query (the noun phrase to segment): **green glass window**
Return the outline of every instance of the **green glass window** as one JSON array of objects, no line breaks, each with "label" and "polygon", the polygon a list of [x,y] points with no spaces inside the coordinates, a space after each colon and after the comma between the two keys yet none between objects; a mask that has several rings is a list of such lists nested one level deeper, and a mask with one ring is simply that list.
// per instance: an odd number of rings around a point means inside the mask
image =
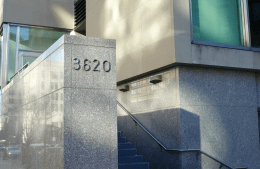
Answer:
[{"label": "green glass window", "polygon": [[199,41],[206,41],[226,44],[235,45],[239,45],[243,46],[243,39],[241,19],[240,8],[240,0],[192,0],[192,11],[193,33],[193,39]]},{"label": "green glass window", "polygon": [[22,27],[20,29],[20,40],[19,49],[36,50],[40,50],[44,51],[47,49],[63,35],[65,34],[69,34],[69,32],[60,32],[52,30],[48,30],[36,28],[32,28]]},{"label": "green glass window", "polygon": [[27,62],[31,63],[37,58],[33,57],[23,57],[23,64],[26,64]]},{"label": "green glass window", "polygon": [[[27,51],[29,54],[31,49],[33,54],[34,52],[32,51],[45,51],[63,35],[65,34],[69,34],[69,32],[64,32],[66,31],[59,32],[54,30],[44,29],[35,28],[25,27],[21,27],[20,30],[20,38],[19,49],[21,49]],[[23,58],[21,58],[22,63],[19,64],[20,66],[21,67],[28,62],[29,62],[30,65],[38,56],[30,57],[26,55],[23,55]]]}]

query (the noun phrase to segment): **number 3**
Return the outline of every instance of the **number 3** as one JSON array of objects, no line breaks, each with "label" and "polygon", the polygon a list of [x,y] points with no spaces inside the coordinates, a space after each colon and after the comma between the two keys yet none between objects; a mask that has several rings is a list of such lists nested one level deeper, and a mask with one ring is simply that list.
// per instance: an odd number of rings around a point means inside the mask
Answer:
[{"label": "number 3", "polygon": [[80,60],[76,58],[72,59],[75,61],[79,61],[77,63],[73,63],[78,65],[78,68],[72,67],[76,70],[79,70],[81,66],[80,65]]}]

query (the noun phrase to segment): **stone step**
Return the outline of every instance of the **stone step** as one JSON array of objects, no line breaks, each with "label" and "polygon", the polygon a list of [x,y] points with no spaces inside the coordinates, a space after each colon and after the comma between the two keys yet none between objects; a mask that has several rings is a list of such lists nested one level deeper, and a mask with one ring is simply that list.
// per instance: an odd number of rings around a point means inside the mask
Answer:
[{"label": "stone step", "polygon": [[118,145],[118,149],[131,149],[131,143],[129,142],[125,143],[119,143]]},{"label": "stone step", "polygon": [[138,163],[143,161],[143,156],[141,155],[137,155],[133,156],[119,156],[118,159],[118,163]]},{"label": "stone step", "polygon": [[118,138],[118,143],[126,143],[126,138],[125,137],[122,137]]},{"label": "stone step", "polygon": [[118,165],[118,169],[149,169],[149,163],[147,162],[144,162],[140,163],[135,163],[121,164]]},{"label": "stone step", "polygon": [[118,156],[135,156],[137,153],[137,149],[133,148],[129,149],[119,149],[118,152]]},{"label": "stone step", "polygon": [[121,131],[118,131],[118,169],[149,169],[149,163],[147,162],[142,162],[143,160],[143,156],[141,155],[137,155],[137,149],[133,148],[131,148],[131,144],[130,142],[126,142],[126,137],[121,137]]}]

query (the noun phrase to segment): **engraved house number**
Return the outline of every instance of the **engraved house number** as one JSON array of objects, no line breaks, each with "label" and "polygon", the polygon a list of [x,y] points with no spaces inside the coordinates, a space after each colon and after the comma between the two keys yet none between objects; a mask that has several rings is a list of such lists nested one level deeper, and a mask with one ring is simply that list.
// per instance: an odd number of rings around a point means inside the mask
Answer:
[{"label": "engraved house number", "polygon": [[[91,71],[89,70],[96,71],[100,71],[99,65],[100,67],[100,61],[96,59],[93,60],[93,64],[91,64],[91,61],[87,59],[86,58],[83,62],[83,64],[82,69],[86,71]],[[103,69],[105,72],[109,72],[111,69],[111,63],[108,61],[106,59],[103,63]],[[72,59],[74,60],[74,64],[73,68],[76,70],[80,70],[81,68],[81,63],[79,59],[77,58]],[[108,69],[107,67],[106,65],[108,65]],[[93,70],[92,68],[93,66]]]}]

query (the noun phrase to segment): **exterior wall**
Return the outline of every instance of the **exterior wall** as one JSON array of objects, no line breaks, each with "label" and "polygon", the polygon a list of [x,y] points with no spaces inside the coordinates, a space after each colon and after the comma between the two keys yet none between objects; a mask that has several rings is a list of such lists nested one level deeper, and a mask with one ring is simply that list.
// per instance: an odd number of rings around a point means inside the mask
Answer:
[{"label": "exterior wall", "polygon": [[[238,71],[217,69],[186,67],[180,67],[179,72],[179,84],[180,104],[181,110],[191,112],[193,113],[195,117],[190,117],[186,116],[181,111],[181,136],[182,148],[196,148],[200,146],[202,150],[223,162],[232,166],[233,167],[246,167],[254,169],[259,168],[259,142],[258,123],[257,100],[257,87],[255,72]],[[200,118],[200,124],[195,123],[196,116]],[[198,128],[197,132],[194,128]]]},{"label": "exterior wall", "polygon": [[[179,148],[180,144],[179,135],[179,126],[178,122],[180,117],[179,111],[180,112],[178,104],[178,86],[177,69],[172,69],[172,70],[160,73],[163,75],[163,82],[154,85],[149,82],[149,77],[130,83],[130,91],[126,92],[117,92],[117,100],[141,122],[152,134],[156,135],[156,138],[164,144],[169,148]],[[124,131],[122,128],[126,121],[122,121],[127,119],[123,116],[126,116],[125,112],[118,108],[118,122],[122,125],[121,129]]]},{"label": "exterior wall", "polygon": [[118,72],[117,81],[119,82],[153,70],[167,66],[176,63],[182,63],[194,65],[218,66],[223,67],[251,69],[259,70],[260,66],[260,56],[259,52],[255,52],[248,50],[243,50],[219,47],[191,44],[192,37],[191,33],[190,10],[189,0],[145,0],[125,1],[115,0],[105,1],[99,0],[95,1],[87,0],[86,5],[86,35],[95,37],[112,38],[117,40],[117,57]]},{"label": "exterior wall", "polygon": [[[6,140],[5,147],[19,147],[22,153],[18,157],[20,158],[4,163],[0,162],[0,168],[4,168],[9,169],[13,168],[12,163],[16,163],[25,168],[63,168],[67,169],[72,168],[87,168],[91,169],[102,168],[118,168],[117,131],[116,96],[116,63],[115,50],[116,44],[115,40],[111,40],[96,38],[89,38],[81,36],[72,36],[64,35],[39,57],[19,75],[15,76],[13,80],[3,89],[2,99],[1,116],[2,119],[8,119],[8,122],[4,122],[3,127],[5,135],[1,140]],[[96,58],[102,64],[100,65],[93,63]],[[79,62],[73,62],[76,57]],[[89,59],[89,64],[83,60]],[[94,72],[94,66],[99,70]],[[89,72],[87,66],[92,69]]]},{"label": "exterior wall", "polygon": [[[8,119],[8,122],[4,121],[2,128],[5,134],[1,139],[6,140],[5,147],[19,147],[21,151],[18,158],[15,162],[16,168],[52,168],[56,166],[63,168],[64,161],[63,156],[64,148],[63,144],[64,136],[64,84],[66,84],[66,78],[64,82],[64,53],[68,53],[68,51],[64,51],[64,45],[59,46],[60,42],[57,43],[43,54],[25,70],[14,78],[2,91],[2,93],[1,119]],[[0,168],[12,168],[13,161],[5,164],[1,163]],[[42,149],[46,149],[52,146],[52,152],[50,151],[39,153]],[[57,146],[57,148],[53,148],[53,144]],[[54,152],[54,156],[50,154]]]},{"label": "exterior wall", "polygon": [[3,18],[2,22],[25,24],[26,25],[33,25],[51,27],[61,28],[68,29],[74,29],[74,0],[22,0],[18,1],[14,0],[4,0],[5,4],[5,9],[3,14]]},{"label": "exterior wall", "polygon": [[[176,152],[167,152],[159,146],[157,142],[152,139],[141,127],[134,122],[130,116],[129,116],[118,106],[117,110],[118,114],[118,131],[121,131],[121,135],[126,138],[126,142],[131,142],[131,148],[137,148],[137,155],[143,155],[143,162],[149,162],[149,169],[165,169],[172,168],[177,169],[181,168],[181,155]],[[176,138],[178,134],[176,132],[178,129],[178,125],[177,121],[179,115],[178,110],[161,110],[163,111],[151,112],[147,112],[146,115],[142,114],[135,116],[139,121],[146,122],[145,125],[146,127],[149,122],[149,131],[154,133],[154,130],[158,127],[158,131],[162,132],[164,133],[159,135],[156,133],[158,137],[155,137],[161,141],[163,137],[167,137]],[[176,144],[177,140],[172,138],[172,144]],[[162,116],[166,117],[164,119],[167,124],[163,124]],[[177,130],[173,131],[168,130],[169,128],[174,129],[174,128]],[[165,120],[168,116],[171,120]],[[144,118],[147,118],[147,121],[144,121]],[[160,118],[157,122],[156,118]]]},{"label": "exterior wall", "polygon": [[[117,101],[124,106],[143,126],[165,146],[169,149],[179,149],[181,144],[180,127],[180,114],[178,90],[178,69],[176,68],[158,73],[163,76],[163,82],[156,84],[150,84],[150,76],[128,83],[131,89],[127,92],[117,92]],[[142,161],[149,162],[149,168],[153,169],[158,168],[181,168],[182,164],[182,156],[177,152],[168,152],[159,146],[157,142],[152,139],[141,127],[134,122],[120,106],[117,106],[118,131],[122,131],[122,136],[126,136],[127,142],[131,142],[132,147],[137,149],[137,153],[144,156]],[[196,168],[195,163],[192,168]]]},{"label": "exterior wall", "polygon": [[[165,146],[169,149],[200,149],[208,154],[225,163],[233,167],[247,167],[253,169],[259,168],[259,144],[258,121],[258,114],[257,109],[259,102],[259,75],[253,72],[191,67],[179,66],[168,71],[177,73],[167,86],[159,88],[157,98],[145,99],[141,97],[146,94],[145,90],[140,85],[140,100],[134,100],[135,97],[133,84],[140,83],[149,77],[133,82],[129,82],[130,87],[130,91],[126,92],[118,92],[118,101],[125,106],[128,111],[132,113],[143,126]],[[145,154],[154,158],[145,157],[153,166],[160,165],[155,162],[163,157],[154,157],[153,152],[156,142],[150,140],[149,136],[135,127],[134,123],[120,107],[118,107],[118,130],[122,130],[125,135],[131,142],[135,142],[136,148]],[[220,165],[221,164],[205,156],[198,157],[194,154],[185,152],[178,155],[179,165],[184,166],[190,166],[191,162],[198,167],[207,168]],[[141,148],[147,141],[153,146]],[[156,84],[162,87],[167,80],[164,77],[163,82]],[[148,84],[148,88],[154,84]],[[165,165],[163,161],[161,165]]]},{"label": "exterior wall", "polygon": [[260,107],[260,74],[258,73],[256,73],[256,77],[257,91],[257,105],[259,109]]},{"label": "exterior wall", "polygon": [[0,15],[0,22],[2,25],[3,21],[4,8],[5,10],[4,5],[4,1],[6,0],[0,0],[0,12],[1,10]]},{"label": "exterior wall", "polygon": [[[260,104],[259,97],[259,75],[255,76],[255,72],[246,72],[246,70],[259,70],[260,60],[260,54],[248,48],[240,49],[232,49],[227,46],[220,47],[192,44],[190,9],[189,0],[159,0],[125,1],[116,0],[104,1],[99,0],[95,1],[87,0],[86,5],[86,35],[117,39],[117,81],[126,83],[130,85],[130,92],[118,92],[118,101],[128,110],[160,141],[169,149],[199,149],[234,167],[241,167],[258,168],[259,150],[259,145],[257,108]],[[145,145],[146,141],[152,145],[156,145],[141,133],[129,117],[118,106],[118,129],[123,131],[129,140],[144,154],[153,154],[152,148]],[[191,68],[187,67],[171,68],[175,73],[174,77],[166,87],[158,87],[156,98],[151,96],[153,85],[149,84],[149,76],[135,81],[128,80],[161,68],[177,64],[185,64],[198,67]],[[220,164],[201,156],[201,168],[215,167]],[[182,161],[178,166],[189,166],[189,155],[182,154],[178,159]],[[156,157],[147,159],[151,164],[151,168],[157,167],[156,160],[162,158]],[[143,143],[138,143],[134,138],[138,138]],[[214,67],[211,69],[197,66]],[[162,84],[157,84],[163,86],[165,82],[165,76]],[[244,71],[230,70],[236,68]],[[224,69],[215,69],[217,66]]]},{"label": "exterior wall", "polygon": [[228,67],[233,68],[240,68],[254,70],[259,70],[260,68],[260,52],[248,51],[244,50],[232,49],[227,48],[210,46],[191,44],[192,54],[188,61],[183,62],[185,63],[212,66]]},{"label": "exterior wall", "polygon": [[90,0],[86,0],[86,36],[109,38],[117,39],[117,82],[164,66],[165,66],[174,62],[174,41],[173,12],[173,0],[128,0],[124,1],[118,0],[112,0],[104,1],[100,0],[94,1]]}]

